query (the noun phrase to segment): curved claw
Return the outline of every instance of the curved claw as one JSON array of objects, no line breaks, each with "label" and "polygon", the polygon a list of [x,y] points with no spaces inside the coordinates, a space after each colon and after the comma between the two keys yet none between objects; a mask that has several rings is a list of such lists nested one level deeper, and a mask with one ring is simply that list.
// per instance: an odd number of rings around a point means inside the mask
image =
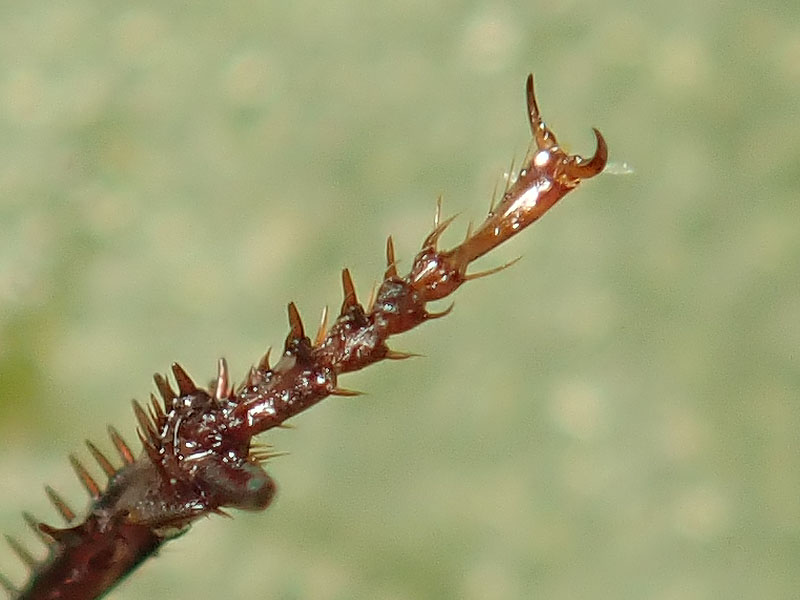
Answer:
[{"label": "curved claw", "polygon": [[526,83],[526,94],[529,122],[538,150],[544,150],[549,149],[558,144],[552,131],[546,126],[541,117],[535,95],[534,86],[533,75],[529,73]]},{"label": "curved claw", "polygon": [[531,72],[526,79],[526,90],[527,104],[530,122],[532,127],[536,121],[540,121],[540,112],[535,97],[533,75]]},{"label": "curved claw", "polygon": [[602,135],[598,129],[593,128],[597,143],[597,147],[593,156],[588,160],[577,158],[575,162],[568,164],[565,169],[568,176],[578,180],[590,178],[602,172],[607,162],[608,154],[608,147]]}]

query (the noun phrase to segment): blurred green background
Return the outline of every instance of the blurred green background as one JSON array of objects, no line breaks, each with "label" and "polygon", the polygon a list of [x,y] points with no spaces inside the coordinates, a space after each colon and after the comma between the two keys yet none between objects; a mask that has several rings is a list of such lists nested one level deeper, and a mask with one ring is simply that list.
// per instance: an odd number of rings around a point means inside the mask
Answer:
[{"label": "blurred green background", "polygon": [[[0,3],[0,528],[41,551],[18,515],[25,508],[51,524],[59,522],[40,489],[48,481],[79,506],[85,498],[65,459],[89,436],[107,450],[106,422],[135,439],[129,400],[151,392],[150,374],[179,361],[200,380],[213,376],[216,357],[227,356],[237,376],[286,335],[285,303],[295,299],[311,329],[323,305],[339,306],[339,269],[350,266],[363,298],[382,271],[384,238],[393,233],[405,267],[430,226],[436,195],[445,194],[445,210],[462,213],[457,230],[484,213],[495,181],[528,143],[523,87],[527,72],[535,71],[540,105],[549,124],[575,153],[593,151],[592,125],[606,134],[613,162],[631,164],[633,175],[606,175],[585,184],[535,227],[481,264],[488,267],[522,254],[515,268],[460,290],[453,315],[395,340],[394,347],[427,355],[345,377],[343,385],[369,392],[364,398],[328,400],[266,440],[291,453],[270,465],[281,492],[269,511],[201,522],[117,590],[112,598],[417,599],[616,599],[797,598],[800,593],[800,285],[800,9],[796,2],[293,2],[31,2]],[[0,570],[20,582],[25,572],[10,550],[0,552]]]}]

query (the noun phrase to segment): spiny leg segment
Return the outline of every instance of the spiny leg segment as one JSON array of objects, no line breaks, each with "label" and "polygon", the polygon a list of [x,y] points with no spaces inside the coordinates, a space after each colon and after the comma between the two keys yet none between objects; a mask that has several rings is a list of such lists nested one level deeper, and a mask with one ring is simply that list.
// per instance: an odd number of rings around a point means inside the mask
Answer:
[{"label": "spiny leg segment", "polygon": [[465,240],[449,250],[439,249],[439,239],[455,217],[442,219],[439,198],[432,228],[405,277],[399,274],[392,236],[386,241],[386,267],[380,284],[365,308],[358,300],[349,270],[342,270],[343,300],[339,314],[329,327],[327,307],[313,340],[308,337],[295,304],[288,304],[290,330],[280,358],[271,366],[268,351],[238,387],[231,384],[227,363],[220,358],[215,378],[207,389],[197,385],[178,363],[171,366],[177,392],[160,373],[153,378],[161,399],[152,396],[146,406],[133,402],[143,453],[137,458],[115,428],[109,427],[109,434],[123,464],[118,468],[88,440],[87,447],[109,481],[102,487],[74,455],[69,460],[93,502],[85,521],[76,525],[76,514],[49,485],[45,491],[68,526],[61,529],[45,525],[26,512],[25,521],[48,546],[48,557],[40,563],[15,538],[7,537],[10,547],[33,573],[25,589],[19,591],[1,574],[0,585],[16,600],[52,597],[88,600],[101,596],[161,545],[202,515],[223,514],[223,506],[260,511],[270,504],[276,488],[261,463],[279,454],[252,442],[254,436],[275,427],[286,427],[286,421],[328,396],[353,396],[359,393],[339,386],[338,376],[386,359],[405,359],[416,355],[389,349],[388,338],[449,313],[453,306],[439,312],[428,312],[427,303],[448,297],[465,282],[496,273],[515,261],[481,272],[467,273],[470,264],[532,224],[582,181],[603,171],[609,153],[603,136],[594,128],[597,146],[590,159],[566,153],[541,117],[530,75],[526,83],[527,115],[534,140],[515,175],[512,166],[500,199],[493,197],[487,218],[476,228],[470,223]]}]

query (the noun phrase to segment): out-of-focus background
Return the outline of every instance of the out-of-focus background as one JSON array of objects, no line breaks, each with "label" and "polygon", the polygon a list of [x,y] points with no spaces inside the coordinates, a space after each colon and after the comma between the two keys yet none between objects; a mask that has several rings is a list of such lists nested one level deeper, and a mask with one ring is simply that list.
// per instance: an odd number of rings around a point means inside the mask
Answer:
[{"label": "out-of-focus background", "polygon": [[[364,398],[328,400],[266,440],[291,453],[270,465],[281,493],[269,511],[201,522],[112,594],[114,598],[386,599],[627,599],[796,598],[800,587],[800,125],[800,10],[794,2],[524,2],[284,3],[32,2],[0,4],[0,527],[42,552],[18,514],[23,508],[57,525],[41,487],[50,482],[78,507],[86,500],[65,459],[71,450],[90,463],[82,441],[88,436],[107,450],[106,422],[136,439],[129,400],[151,392],[150,375],[177,360],[200,380],[212,377],[217,356],[227,356],[237,376],[286,335],[285,303],[295,299],[312,330],[323,305],[338,306],[340,267],[350,266],[363,298],[382,271],[384,238],[393,233],[405,267],[429,228],[437,194],[444,193],[446,211],[462,213],[457,229],[484,214],[493,187],[514,155],[521,158],[528,140],[523,87],[528,71],[535,72],[543,115],[571,151],[591,153],[595,125],[606,135],[616,167],[628,162],[634,174],[606,175],[585,184],[538,224],[481,264],[486,268],[523,254],[515,268],[460,290],[453,315],[395,340],[394,347],[426,355],[346,377],[342,384],[369,392]],[[19,583],[25,571],[10,550],[2,550],[0,569]]]}]

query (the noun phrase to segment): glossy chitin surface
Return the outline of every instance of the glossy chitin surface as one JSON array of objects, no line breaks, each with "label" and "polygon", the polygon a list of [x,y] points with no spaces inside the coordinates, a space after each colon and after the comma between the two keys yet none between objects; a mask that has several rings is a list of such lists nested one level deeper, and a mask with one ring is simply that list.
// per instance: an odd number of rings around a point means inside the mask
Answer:
[{"label": "glossy chitin surface", "polygon": [[245,382],[236,388],[230,382],[226,362],[220,359],[215,383],[208,389],[198,387],[178,364],[172,366],[177,391],[159,374],[154,378],[161,398],[152,397],[147,409],[134,402],[143,452],[137,459],[115,429],[109,431],[124,465],[118,469],[92,445],[88,447],[110,480],[104,491],[75,458],[72,464],[93,499],[87,519],[76,525],[75,513],[51,490],[51,498],[69,525],[63,530],[39,523],[29,515],[25,518],[50,549],[48,558],[39,565],[16,540],[8,539],[18,555],[31,566],[32,575],[22,591],[0,578],[14,600],[53,599],[87,600],[101,596],[166,541],[186,531],[194,519],[229,508],[264,510],[273,499],[276,485],[261,465],[274,454],[252,442],[254,436],[276,427],[330,395],[356,395],[338,384],[339,376],[386,359],[407,359],[410,355],[390,350],[389,338],[449,312],[431,313],[426,309],[427,303],[448,297],[465,282],[497,271],[509,265],[481,273],[467,273],[468,265],[529,226],[582,181],[601,173],[607,161],[607,147],[602,136],[596,129],[597,149],[589,160],[564,152],[540,116],[530,76],[527,81],[527,113],[533,136],[531,147],[521,166],[483,222],[456,247],[442,251],[437,241],[452,219],[442,220],[438,206],[432,231],[424,241],[406,276],[398,275],[392,238],[386,244],[387,265],[382,282],[366,307],[359,302],[348,270],[342,272],[344,299],[339,315],[329,327],[324,318],[313,339],[307,335],[294,303],[289,305],[290,331],[279,359],[271,367],[268,354],[251,371]]}]

